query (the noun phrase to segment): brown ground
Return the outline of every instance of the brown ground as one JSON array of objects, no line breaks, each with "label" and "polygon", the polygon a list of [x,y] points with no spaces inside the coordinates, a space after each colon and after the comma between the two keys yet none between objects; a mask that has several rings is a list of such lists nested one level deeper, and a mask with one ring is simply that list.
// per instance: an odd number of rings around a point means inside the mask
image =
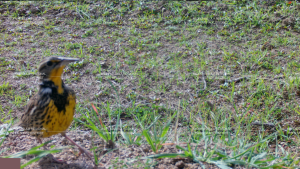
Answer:
[{"label": "brown ground", "polygon": [[[18,36],[26,36],[26,41],[21,42],[14,38],[6,39],[5,43],[14,45],[17,50],[7,50],[1,53],[1,57],[6,57],[13,62],[12,69],[8,69],[3,72],[5,75],[0,77],[1,81],[9,82],[11,85],[10,89],[19,91],[21,95],[31,96],[37,91],[38,77],[34,75],[25,76],[20,78],[15,76],[24,71],[30,71],[31,68],[35,70],[42,57],[45,50],[51,51],[51,55],[59,50],[59,46],[63,41],[56,41],[61,37],[65,37],[67,42],[74,43],[82,43],[86,46],[92,46],[100,42],[93,36],[83,38],[72,36],[68,33],[46,35],[46,33],[43,27],[47,19],[55,22],[57,27],[71,31],[73,35],[80,35],[84,33],[84,30],[73,28],[63,23],[74,18],[81,18],[75,11],[63,10],[48,10],[44,15],[33,15],[29,18],[25,11],[35,10],[35,6],[30,6],[19,9],[19,14],[25,16],[23,21],[11,18],[7,16],[2,16],[1,28],[10,34],[18,28],[24,28]],[[152,165],[152,168],[199,168],[200,165],[184,158],[153,160],[140,159],[143,157],[154,154],[149,146],[145,145],[127,147],[123,145],[116,145],[116,149],[110,152],[105,148],[105,143],[100,139],[93,139],[93,145],[97,147],[96,151],[101,159],[98,168],[144,168],[146,162],[148,167]],[[76,90],[78,102],[83,102],[88,99],[99,102],[115,98],[108,95],[96,98],[95,95],[100,90],[94,75],[84,73],[89,67],[93,67],[92,62],[96,62],[95,58],[91,58],[78,72],[81,81],[74,81],[67,85]],[[93,168],[93,164],[87,157],[81,156],[77,157],[78,149],[74,148],[65,149],[61,152],[53,155],[57,158],[66,161],[66,164],[60,164],[52,163],[46,157],[24,168],[65,169],[80,169]],[[36,139],[27,135],[17,136],[13,135],[8,137],[3,143],[2,148],[7,147],[11,148],[3,153],[4,156],[27,150],[39,145]],[[86,134],[80,134],[78,130],[68,133],[68,136],[76,142],[89,150],[91,147],[90,131],[86,131]],[[47,146],[55,145],[55,147],[66,146],[72,145],[60,136],[54,136],[42,141],[55,140]],[[122,85],[127,86],[126,91],[119,96],[125,98],[130,89],[134,88],[136,82],[127,77],[121,77]],[[112,48],[108,43],[108,41],[104,39],[100,41],[102,49],[106,52],[123,50],[122,48],[130,45],[125,42],[122,47]],[[162,41],[165,47],[159,47],[158,50],[162,52],[158,55],[166,56],[166,54],[175,50],[175,46],[171,43]],[[108,67],[115,66],[115,61],[108,58],[103,61],[105,73],[110,74],[115,74],[114,70],[107,69]],[[23,112],[26,101],[13,108],[12,115],[18,118]],[[152,103],[156,94],[150,91],[145,98],[139,96],[142,104]],[[159,153],[178,153],[178,150],[173,146],[164,146]],[[161,100],[166,103],[170,104],[171,108],[176,106],[173,102],[170,95],[161,95]],[[2,107],[11,107],[10,98],[1,97]],[[129,66],[121,60],[122,70],[131,72]],[[21,163],[24,164],[33,158],[34,154],[21,159]],[[103,88],[112,90],[110,84],[104,80]],[[123,99],[121,104],[125,107],[132,103]],[[25,51],[29,51],[34,48],[26,57],[20,57]],[[63,78],[67,79],[75,74],[65,73]],[[208,168],[216,168],[218,167],[204,163],[202,164]],[[106,37],[104,31],[100,31],[99,36]],[[8,7],[11,12],[17,11],[14,7]],[[41,37],[46,37],[47,41],[37,40]],[[183,87],[172,90],[184,91]],[[112,27],[108,30],[113,31],[118,30]],[[146,55],[146,52],[141,52],[140,56]],[[131,17],[137,17],[137,14],[133,13]],[[147,31],[141,30],[143,34],[147,34]],[[8,45],[0,43],[3,47]],[[118,87],[121,85],[113,83]],[[130,17],[126,15],[126,20]],[[130,165],[134,162],[134,166]],[[127,32],[122,32],[126,35]],[[168,102],[165,101],[168,97]],[[11,42],[18,42],[14,44]],[[44,43],[42,46],[40,42]],[[76,117],[81,116],[77,114]]]},{"label": "brown ground", "polygon": [[[146,163],[148,167],[152,164],[154,168],[164,169],[162,168],[177,168],[194,169],[201,168],[199,163],[195,163],[187,158],[180,158],[180,157],[172,159],[166,158],[159,160],[140,159],[142,158],[154,154],[149,145],[143,145],[139,146],[135,145],[126,147],[118,145],[116,145],[115,149],[107,149],[104,142],[99,140],[93,141],[93,145],[97,147],[96,151],[97,155],[99,153],[100,164],[98,166],[99,169],[104,168],[144,168]],[[52,163],[47,156],[36,162],[24,168],[37,169],[90,169],[94,168],[93,162],[83,155],[78,156],[78,148],[71,147],[64,149],[62,152],[52,155],[56,158],[67,162],[64,164]],[[36,139],[27,135],[15,136],[8,136],[8,139],[4,142],[3,147],[10,147],[10,150],[6,151],[3,155],[10,155],[19,152],[28,150],[40,144],[36,141]],[[74,135],[72,131],[67,134],[77,143],[89,150],[91,147],[91,140],[89,131],[82,132],[76,131]],[[46,146],[48,147],[55,145],[55,147],[70,146],[70,143],[65,139],[59,136],[53,136],[50,138],[45,139],[42,141],[55,140]],[[173,145],[165,145],[158,153],[178,153],[178,149]],[[21,159],[21,163],[24,164],[36,156],[32,155],[29,155]],[[219,167],[202,162],[202,165],[208,168],[217,168]],[[198,151],[204,148],[198,144]],[[186,147],[185,144],[180,146]]]},{"label": "brown ground", "polygon": [[[194,76],[189,76],[186,69],[175,70],[187,75],[186,80],[179,76],[175,80],[171,80],[174,74],[178,75],[178,72],[158,66],[154,68],[147,64],[139,65],[130,63],[134,61],[141,62],[148,56],[148,48],[138,51],[138,44],[132,45],[129,41],[132,35],[127,31],[134,25],[142,36],[145,45],[149,45],[153,33],[133,21],[143,13],[142,9],[129,12],[117,20],[123,28],[108,25],[109,23],[97,25],[91,28],[95,30],[92,35],[85,38],[81,37],[89,28],[77,26],[81,21],[87,22],[80,13],[73,9],[62,7],[46,9],[42,6],[32,5],[17,7],[10,5],[0,10],[0,32],[4,32],[8,37],[0,42],[1,52],[0,56],[10,63],[0,67],[0,82],[9,82],[10,86],[8,90],[14,92],[0,96],[0,101],[3,111],[8,116],[3,119],[8,120],[11,116],[17,118],[22,114],[27,101],[37,90],[38,80],[35,71],[42,58],[54,55],[58,53],[72,57],[81,57],[84,64],[70,68],[65,72],[63,78],[68,86],[74,89],[77,94],[77,100],[81,107],[90,107],[91,102],[97,106],[109,102],[112,108],[117,108],[117,101],[115,92],[108,81],[110,79],[118,90],[125,89],[120,93],[120,103],[122,108],[129,108],[133,103],[127,96],[132,92],[136,93],[136,105],[140,104],[144,105],[155,104],[162,107],[167,107],[171,110],[177,110],[179,100],[184,99],[189,101],[187,108],[182,113],[184,117],[178,119],[183,131],[186,129],[183,123],[188,122],[190,113],[198,112],[197,106],[209,100],[214,107],[223,108],[227,110],[234,110],[228,100],[220,95],[199,96],[197,89],[202,89],[201,74],[196,88],[191,88],[191,84],[197,83]],[[145,145],[137,146],[127,146],[119,143],[112,152],[107,147],[102,139],[96,138],[91,139],[91,131],[81,126],[76,123],[76,129],[67,133],[71,138],[81,145],[90,150],[92,144],[97,146],[96,153],[101,160],[98,168],[144,168],[145,166],[155,168],[200,168],[200,164],[192,162],[188,159],[177,159],[147,160],[142,158],[154,154],[149,146]],[[190,48],[197,48],[196,42],[206,42],[206,48],[216,53],[205,55],[207,60],[215,60],[206,66],[207,75],[212,82],[207,81],[210,91],[219,91],[225,80],[220,78],[224,72],[216,69],[225,65],[231,70],[230,80],[242,77],[241,72],[248,71],[259,71],[262,77],[274,73],[256,64],[248,63],[247,59],[235,65],[227,65],[227,61],[223,60],[223,47],[229,47],[232,42],[225,41],[218,35],[213,39],[200,29],[197,36],[192,38]],[[170,57],[170,53],[178,52],[178,56],[183,56],[182,63],[185,68],[193,69],[193,57],[200,57],[193,53],[185,46],[178,47],[176,39],[182,37],[174,34],[170,39],[162,38],[156,40],[162,44],[153,51],[157,53],[157,59],[165,68],[174,58]],[[93,168],[92,162],[83,156],[77,157],[78,148],[66,148],[61,152],[53,155],[57,158],[67,161],[67,164],[52,164],[45,158],[26,167],[27,168]],[[252,40],[260,46],[262,50],[269,50],[267,57],[279,58],[278,52],[288,53],[295,50],[262,42],[258,29],[249,29],[250,36],[241,40],[230,49],[234,57],[241,57],[243,52],[249,51],[243,46],[247,41]],[[21,151],[25,151],[38,145],[37,141],[32,137],[24,135],[19,137],[13,135],[4,141],[0,149],[11,148],[0,155],[9,155]],[[282,113],[278,114],[281,126],[288,124],[296,128],[299,124],[294,112],[289,111],[289,107],[285,104],[297,89],[291,89],[283,99],[278,99],[277,108],[282,108]],[[243,94],[234,94],[235,104],[243,110],[247,109],[242,106],[252,93],[252,91],[243,90]],[[64,146],[72,145],[60,136],[54,136],[43,141],[51,139],[55,141],[47,145]],[[66,43],[83,43],[83,55],[80,55],[77,47],[75,55],[73,49],[67,49]],[[139,85],[139,81],[131,76],[137,69],[146,74],[146,80]],[[280,93],[280,88],[276,88],[276,82],[282,80],[283,76],[277,78],[265,77],[267,83],[271,83],[276,91]],[[179,153],[178,149],[173,146],[164,146],[159,153]],[[91,5],[90,16],[97,18],[101,17],[103,13],[99,13],[97,5]],[[215,21],[213,32],[222,32],[223,21]],[[166,85],[166,93],[153,91],[153,85]],[[123,113],[121,119],[127,124],[132,124],[133,118]],[[124,56],[125,48],[134,51],[134,60]],[[111,76],[103,76],[92,71],[99,69],[95,63],[101,62],[102,72]],[[293,19],[287,17],[283,24],[288,26],[293,24]],[[288,60],[284,58],[277,63],[282,67],[286,66]],[[210,13],[214,12],[211,8],[204,7],[198,10]],[[172,11],[166,8],[162,14],[175,16]],[[158,112],[163,116],[167,116],[170,111],[162,109]],[[22,159],[22,164],[27,162],[35,156],[28,156]],[[161,11],[161,5],[152,5],[153,10]],[[256,110],[249,110],[248,116],[257,115]],[[207,168],[217,168],[216,166],[202,163]],[[184,30],[180,32],[188,37],[190,31]],[[87,52],[91,46],[96,46],[94,52]],[[105,124],[109,124],[106,115],[102,115]],[[295,95],[294,103],[300,102],[299,96]],[[221,10],[234,11],[225,5]],[[19,73],[30,72],[25,76],[17,77]],[[10,16],[15,12],[19,14],[19,18]],[[169,21],[164,20],[158,25],[162,26]],[[154,80],[156,74],[159,74],[157,84]],[[20,100],[15,102],[15,95],[20,96]],[[298,32],[291,32],[292,36],[298,36]],[[276,33],[281,34],[285,32],[284,28]],[[230,94],[230,89],[224,89],[225,93]],[[276,17],[274,22],[280,22],[280,18]],[[129,76],[120,76],[124,71]],[[292,56],[290,60],[296,60],[297,56]],[[257,106],[259,110],[263,108],[262,104]],[[80,118],[81,114],[77,113],[75,117]],[[76,25],[70,24],[75,19]],[[177,25],[177,29],[182,30],[181,26]],[[237,81],[237,89],[241,85]],[[199,152],[204,148],[198,147]],[[6,11],[11,13],[5,16]],[[101,83],[99,77],[103,77]],[[174,142],[170,138],[168,142]],[[113,35],[112,32],[119,32]],[[30,10],[32,14],[28,14]]]}]

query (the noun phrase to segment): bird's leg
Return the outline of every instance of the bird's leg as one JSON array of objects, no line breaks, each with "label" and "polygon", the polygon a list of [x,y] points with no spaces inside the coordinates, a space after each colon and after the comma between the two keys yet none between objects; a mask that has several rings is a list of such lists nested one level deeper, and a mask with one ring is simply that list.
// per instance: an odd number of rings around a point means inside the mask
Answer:
[{"label": "bird's leg", "polygon": [[62,133],[62,137],[63,136],[67,139],[73,144],[78,147],[81,153],[82,154],[86,154],[93,162],[93,155],[81,146],[76,143],[64,133]]},{"label": "bird's leg", "polygon": [[[47,156],[51,161],[52,162],[61,164],[66,163],[65,161],[57,159],[53,156],[54,155],[49,154]],[[41,144],[42,144],[42,140],[39,138],[37,138],[38,142]],[[43,147],[45,150],[49,150],[48,149],[45,144]]]}]

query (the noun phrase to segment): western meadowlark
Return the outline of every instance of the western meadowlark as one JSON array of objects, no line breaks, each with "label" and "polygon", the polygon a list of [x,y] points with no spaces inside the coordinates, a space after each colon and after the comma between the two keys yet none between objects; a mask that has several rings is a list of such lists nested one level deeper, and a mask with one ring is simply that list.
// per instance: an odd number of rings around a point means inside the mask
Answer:
[{"label": "western meadowlark", "polygon": [[[60,133],[67,139],[79,148],[80,152],[86,154],[91,160],[93,155],[76,143],[66,135],[66,131],[70,125],[73,120],[73,116],[75,111],[76,99],[75,93],[72,89],[67,87],[62,81],[61,76],[65,67],[69,63],[74,62],[80,60],[73,58],[55,57],[47,58],[47,59],[41,63],[38,70],[41,82],[38,93],[29,100],[26,111],[21,117],[20,121],[17,125],[23,127],[25,131],[36,137],[39,142],[42,143],[41,138],[45,138]],[[60,162],[59,160],[53,159],[54,162]]]}]

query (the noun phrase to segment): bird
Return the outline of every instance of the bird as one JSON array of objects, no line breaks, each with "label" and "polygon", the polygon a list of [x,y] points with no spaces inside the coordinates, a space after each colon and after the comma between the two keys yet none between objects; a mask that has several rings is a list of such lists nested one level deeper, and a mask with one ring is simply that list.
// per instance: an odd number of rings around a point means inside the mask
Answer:
[{"label": "bird", "polygon": [[[76,143],[70,138],[66,134],[67,129],[68,129],[72,122],[75,111],[76,100],[76,96],[75,92],[64,84],[61,78],[64,68],[70,63],[75,62],[80,60],[76,58],[58,57],[50,57],[42,61],[38,69],[38,73],[40,78],[41,84],[39,84],[39,89],[37,94],[32,97],[28,102],[25,111],[22,115],[19,122],[15,126],[19,126],[23,128],[25,132],[37,138],[38,142],[42,143],[42,138],[46,138],[56,134],[60,134],[68,140],[73,144],[79,148],[81,154],[86,154],[92,161],[92,154],[88,151]],[[64,163],[60,160],[58,160],[52,156],[53,158],[53,162]]]}]

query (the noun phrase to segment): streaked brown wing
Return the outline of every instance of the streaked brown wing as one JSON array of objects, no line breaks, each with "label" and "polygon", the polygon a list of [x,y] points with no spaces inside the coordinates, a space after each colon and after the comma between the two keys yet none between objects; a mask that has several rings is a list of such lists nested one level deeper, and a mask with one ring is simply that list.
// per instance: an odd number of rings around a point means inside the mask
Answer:
[{"label": "streaked brown wing", "polygon": [[43,120],[47,112],[45,110],[47,107],[51,99],[50,97],[51,91],[48,90],[47,89],[45,93],[45,89],[41,89],[38,94],[37,94],[29,100],[25,113],[22,115],[19,124],[19,126],[23,127],[25,130],[26,131],[30,132],[31,131],[37,131],[42,129],[44,120]]}]

